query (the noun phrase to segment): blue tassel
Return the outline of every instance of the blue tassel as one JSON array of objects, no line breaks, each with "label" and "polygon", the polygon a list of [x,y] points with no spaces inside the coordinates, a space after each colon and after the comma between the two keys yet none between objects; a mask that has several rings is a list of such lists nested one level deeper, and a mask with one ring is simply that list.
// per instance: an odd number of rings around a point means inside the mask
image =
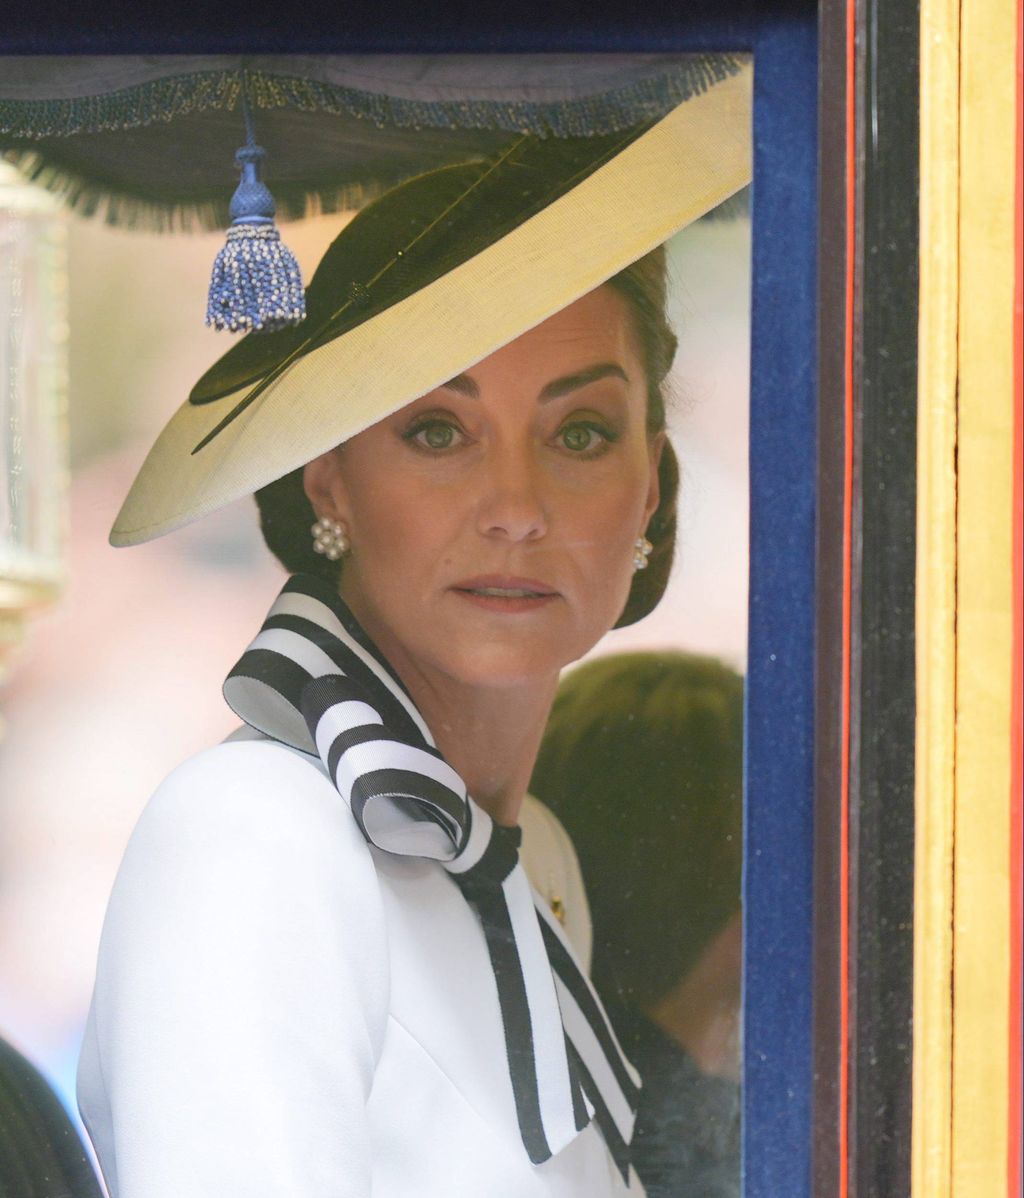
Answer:
[{"label": "blue tassel", "polygon": [[305,299],[299,267],[293,255],[282,242],[274,221],[275,203],[269,190],[259,177],[259,165],[265,154],[265,149],[251,142],[236,152],[236,161],[241,169],[241,180],[228,209],[232,218],[225,245],[218,254],[213,267],[205,322],[217,329],[235,332],[269,332],[299,323],[305,317]]}]

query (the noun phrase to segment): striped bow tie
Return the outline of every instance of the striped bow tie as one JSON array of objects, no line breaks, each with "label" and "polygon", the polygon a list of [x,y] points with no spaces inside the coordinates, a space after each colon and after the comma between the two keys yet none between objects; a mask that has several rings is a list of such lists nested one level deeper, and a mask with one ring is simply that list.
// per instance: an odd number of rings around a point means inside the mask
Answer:
[{"label": "striped bow tie", "polygon": [[623,1177],[628,1180],[629,1151],[640,1084],[637,1073],[623,1055],[600,1002],[556,920],[530,886],[518,856],[520,831],[497,825],[467,794],[463,781],[441,756],[425,723],[406,690],[330,585],[310,575],[295,575],[286,584],[258,634],[224,682],[225,699],[240,718],[263,734],[319,757],[370,843],[391,853],[437,859],[449,873],[481,920],[495,977],[519,1128],[528,1157],[536,1165],[561,1150],[594,1118]]}]

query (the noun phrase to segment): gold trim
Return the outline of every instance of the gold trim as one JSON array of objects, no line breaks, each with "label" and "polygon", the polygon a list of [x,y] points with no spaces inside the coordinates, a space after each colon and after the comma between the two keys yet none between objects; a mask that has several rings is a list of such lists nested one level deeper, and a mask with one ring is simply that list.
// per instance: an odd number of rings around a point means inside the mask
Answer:
[{"label": "gold trim", "polygon": [[957,559],[957,691],[954,889],[952,1183],[956,1198],[985,1198],[1007,1192],[1010,896],[1009,888],[1010,720],[1012,640],[1012,501],[1014,225],[1016,6],[1004,0],[973,0],[962,9],[960,127],[960,258]]},{"label": "gold trim", "polygon": [[54,602],[62,593],[64,580],[62,570],[53,570],[54,577],[48,580],[39,579],[23,580],[14,578],[0,577],[0,612],[9,617],[27,615],[42,607]]},{"label": "gold trim", "polygon": [[956,446],[957,417],[959,3],[955,0],[922,0],[920,87],[920,277],[918,392],[916,626],[916,732],[913,1118],[911,1152],[911,1192],[914,1198],[949,1198],[951,1161],[952,941],[955,716]]},{"label": "gold trim", "polygon": [[962,8],[952,0],[923,0],[921,31],[921,254],[919,355],[917,583],[917,832],[915,872],[915,982],[912,1156],[913,1198],[980,1198],[1005,1193],[1008,1125],[1009,869],[1012,453],[1014,93],[1016,37],[1014,6],[1001,0],[978,0]]}]

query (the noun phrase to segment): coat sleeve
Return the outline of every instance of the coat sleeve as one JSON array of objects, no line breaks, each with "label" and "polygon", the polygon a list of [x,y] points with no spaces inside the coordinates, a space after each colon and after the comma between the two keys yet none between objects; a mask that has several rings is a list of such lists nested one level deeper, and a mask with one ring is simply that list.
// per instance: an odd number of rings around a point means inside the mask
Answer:
[{"label": "coat sleeve", "polygon": [[109,905],[101,945],[92,1013],[96,1078],[79,1078],[83,1113],[90,1123],[89,1096],[100,1082],[109,1106],[109,1140],[99,1155],[117,1198],[362,1198],[372,1191],[366,1105],[385,1031],[388,1005],[387,947],[379,886],[370,853],[344,801],[316,766],[278,745],[242,742],[213,748],[176,770],[150,801],[130,841]]}]

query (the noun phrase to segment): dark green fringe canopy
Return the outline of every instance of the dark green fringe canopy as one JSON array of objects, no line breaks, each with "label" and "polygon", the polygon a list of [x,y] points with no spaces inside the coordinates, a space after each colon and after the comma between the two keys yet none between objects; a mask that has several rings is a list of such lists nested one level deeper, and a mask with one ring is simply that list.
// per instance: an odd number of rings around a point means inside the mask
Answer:
[{"label": "dark green fringe canopy", "polygon": [[302,111],[342,114],[372,121],[380,128],[486,129],[569,137],[611,133],[661,115],[737,71],[741,60],[737,55],[699,54],[687,56],[660,73],[603,93],[553,101],[474,98],[417,100],[254,69],[197,72],[164,77],[99,95],[72,98],[31,100],[3,98],[0,84],[0,136],[32,140],[134,128],[212,108],[235,109],[240,101],[244,75],[251,101],[257,109],[291,108]]},{"label": "dark green fringe canopy", "polygon": [[[467,85],[465,96],[449,81],[421,88],[432,98],[411,98],[416,82],[390,91],[354,87],[257,65],[169,74],[98,94],[60,96],[59,73],[46,96],[46,72],[30,86],[6,88],[0,71],[0,154],[81,214],[101,213],[109,223],[148,229],[208,229],[224,226],[236,177],[233,154],[245,134],[240,106],[244,86],[253,112],[258,139],[267,149],[267,177],[283,220],[359,206],[402,179],[443,163],[490,154],[521,130],[544,136],[580,137],[611,133],[660,116],[738,70],[743,58],[727,54],[696,54],[652,61],[648,74],[633,65],[628,83],[591,94],[571,95],[571,73],[551,71],[556,84],[527,82],[521,99],[508,98],[514,88]],[[296,60],[296,70],[313,60]]]}]

